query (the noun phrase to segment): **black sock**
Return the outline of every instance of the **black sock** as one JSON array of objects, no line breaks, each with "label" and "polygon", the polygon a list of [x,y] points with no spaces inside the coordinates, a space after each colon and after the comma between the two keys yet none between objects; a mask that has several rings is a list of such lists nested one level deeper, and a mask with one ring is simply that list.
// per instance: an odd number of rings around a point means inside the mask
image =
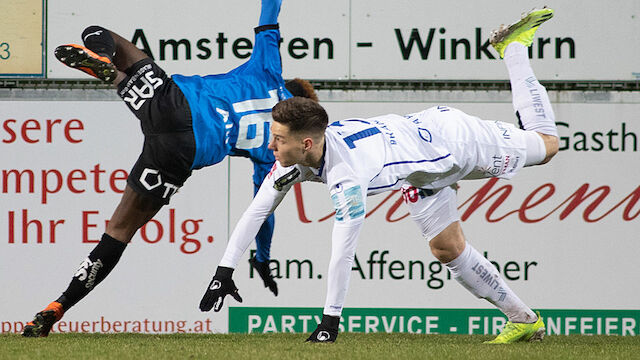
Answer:
[{"label": "black sock", "polygon": [[115,54],[115,43],[109,30],[99,26],[93,25],[88,27],[83,31],[82,36],[85,47],[102,56],[108,56],[112,61]]},{"label": "black sock", "polygon": [[83,262],[71,281],[68,287],[56,301],[62,304],[64,310],[66,311],[83,298],[110,273],[117,263],[126,247],[126,244],[115,239],[105,233],[100,241]]}]

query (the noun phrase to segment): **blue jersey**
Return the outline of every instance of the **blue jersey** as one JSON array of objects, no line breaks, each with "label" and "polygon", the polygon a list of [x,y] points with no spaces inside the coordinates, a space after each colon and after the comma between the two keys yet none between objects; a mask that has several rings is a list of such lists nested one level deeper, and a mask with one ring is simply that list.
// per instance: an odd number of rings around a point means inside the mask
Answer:
[{"label": "blue jersey", "polygon": [[278,102],[292,96],[284,86],[279,48],[280,34],[278,29],[269,28],[256,33],[253,52],[250,59],[242,65],[225,74],[202,76],[193,76],[173,75],[172,78],[184,94],[190,106],[197,152],[191,169],[197,169],[218,163],[228,155],[249,157],[254,163],[254,183],[260,184],[274,160],[273,154],[267,147],[269,140],[269,128],[271,120],[271,109]]}]

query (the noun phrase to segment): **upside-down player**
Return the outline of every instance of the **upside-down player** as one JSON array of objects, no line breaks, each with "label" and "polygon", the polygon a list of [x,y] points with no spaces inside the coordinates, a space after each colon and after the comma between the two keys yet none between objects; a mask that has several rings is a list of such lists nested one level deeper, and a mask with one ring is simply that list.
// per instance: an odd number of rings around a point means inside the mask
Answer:
[{"label": "upside-down player", "polygon": [[[106,228],[101,240],[83,262],[62,295],[37,314],[25,327],[22,335],[30,337],[47,336],[55,322],[105,278],[116,265],[135,232],[156,214],[182,186],[193,170],[221,162],[227,155],[249,157],[254,164],[255,193],[274,162],[273,154],[267,149],[272,108],[278,101],[291,97],[289,89],[296,95],[317,99],[310,84],[298,79],[284,85],[279,48],[280,35],[277,22],[282,0],[263,0],[252,56],[247,62],[226,74],[198,76],[167,75],[152,59],[124,38],[100,26],[89,26],[82,35],[85,46],[70,44],[57,47],[54,55],[66,65],[78,69],[109,83],[117,85],[118,94],[140,121],[145,140],[142,153],[130,172],[125,191]],[[256,237],[258,255],[251,262],[272,292],[277,296],[277,287],[268,270],[269,251],[273,229],[273,217],[265,218]],[[249,124],[255,124],[255,134],[248,134]]]}]

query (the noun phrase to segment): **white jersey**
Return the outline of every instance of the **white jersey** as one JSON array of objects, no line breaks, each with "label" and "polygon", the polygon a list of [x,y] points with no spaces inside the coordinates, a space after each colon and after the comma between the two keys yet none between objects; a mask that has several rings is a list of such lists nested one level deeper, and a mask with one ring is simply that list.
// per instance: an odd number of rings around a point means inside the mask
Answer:
[{"label": "white jersey", "polygon": [[328,275],[328,291],[324,314],[336,316],[340,315],[346,294],[358,237],[366,212],[366,196],[384,191],[397,189],[406,184],[434,192],[454,184],[461,179],[491,177],[511,178],[525,164],[526,144],[522,131],[510,124],[494,121],[484,121],[455,109],[439,106],[414,114],[403,116],[391,114],[367,119],[349,119],[331,123],[325,133],[325,149],[322,166],[318,169],[297,165],[284,168],[276,162],[253,201],[236,226],[220,265],[235,268],[241,256],[252,242],[262,223],[275,209],[293,184],[305,181],[319,181],[327,184],[336,212],[332,240],[332,252]]}]

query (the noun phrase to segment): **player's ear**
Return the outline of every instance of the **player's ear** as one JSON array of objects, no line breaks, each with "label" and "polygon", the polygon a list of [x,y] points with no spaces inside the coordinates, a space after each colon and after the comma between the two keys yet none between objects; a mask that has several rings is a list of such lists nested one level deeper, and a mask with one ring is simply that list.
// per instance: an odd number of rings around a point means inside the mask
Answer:
[{"label": "player's ear", "polygon": [[305,137],[303,140],[304,150],[307,151],[308,151],[313,147],[314,141],[311,137]]}]

